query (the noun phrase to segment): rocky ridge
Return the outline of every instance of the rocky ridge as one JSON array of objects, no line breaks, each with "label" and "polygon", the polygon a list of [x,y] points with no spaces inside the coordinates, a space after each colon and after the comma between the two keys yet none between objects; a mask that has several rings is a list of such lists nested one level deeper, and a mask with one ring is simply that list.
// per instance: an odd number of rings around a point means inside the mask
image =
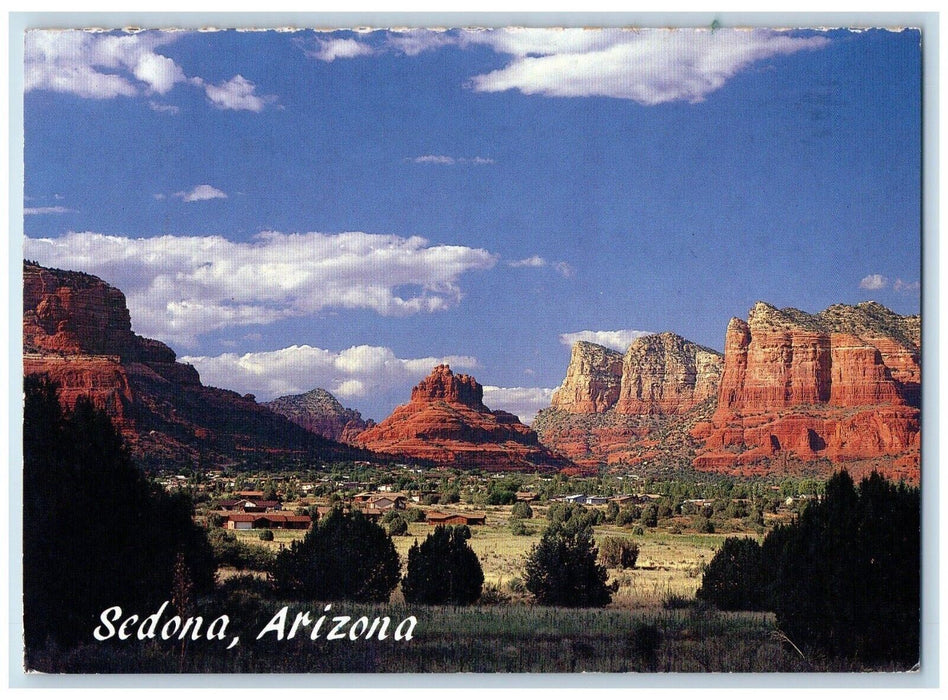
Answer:
[{"label": "rocky ridge", "polygon": [[283,396],[262,404],[274,412],[313,433],[332,440],[352,444],[358,434],[375,425],[374,420],[364,420],[359,412],[345,407],[329,392],[319,387],[303,394]]},{"label": "rocky ridge", "polygon": [[477,468],[493,471],[553,471],[571,466],[568,460],[555,454],[539,443],[536,432],[524,425],[512,414],[498,410],[492,411],[483,404],[483,387],[471,376],[453,373],[448,365],[439,365],[412,390],[410,402],[398,407],[386,420],[356,436],[355,443],[373,451],[462,468]]}]

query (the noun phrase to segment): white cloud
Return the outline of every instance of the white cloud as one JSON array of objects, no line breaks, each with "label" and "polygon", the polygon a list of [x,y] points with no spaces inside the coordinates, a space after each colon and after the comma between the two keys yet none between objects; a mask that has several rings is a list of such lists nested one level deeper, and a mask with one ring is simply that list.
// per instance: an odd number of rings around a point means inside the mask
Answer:
[{"label": "white cloud", "polygon": [[[24,51],[24,91],[47,90],[96,99],[166,95],[177,85],[190,85],[204,89],[209,100],[219,108],[259,112],[276,98],[256,95],[254,84],[239,75],[219,85],[208,84],[198,76],[188,77],[180,66],[170,57],[157,53],[158,48],[172,43],[185,33],[176,31],[148,31],[120,33],[77,30],[31,30],[26,33]],[[149,106],[156,111],[176,113],[177,107],[149,100]]]},{"label": "white cloud", "polygon": [[472,158],[462,157],[455,157],[446,155],[428,154],[421,156],[405,159],[417,164],[422,164],[445,165],[449,166],[457,164],[488,165],[495,163],[494,159],[478,156]]},{"label": "white cloud", "polygon": [[920,281],[906,282],[898,278],[897,278],[893,284],[893,289],[898,292],[909,292],[918,291],[920,288]]},{"label": "white cloud", "polygon": [[61,206],[48,206],[44,207],[34,207],[24,208],[23,214],[25,215],[61,214],[73,212],[74,210]]},{"label": "white cloud", "polygon": [[227,199],[227,194],[220,190],[208,184],[202,184],[197,186],[188,192],[176,192],[173,196],[183,199],[183,201],[188,202],[204,201],[214,199]]},{"label": "white cloud", "polygon": [[575,273],[574,268],[564,261],[548,262],[543,256],[535,255],[520,260],[508,262],[507,265],[514,268],[538,268],[551,267],[562,276],[566,278],[572,277]]},{"label": "white cloud", "polygon": [[639,338],[650,334],[650,332],[630,329],[622,329],[610,331],[596,331],[586,330],[578,332],[560,334],[560,341],[564,344],[570,346],[579,341],[584,341],[604,346],[624,353],[633,341]]},{"label": "white cloud", "polygon": [[421,29],[394,30],[388,35],[387,45],[394,50],[408,56],[415,56],[426,51],[434,50],[457,43],[457,38],[444,31]]},{"label": "white cloud", "polygon": [[262,96],[255,94],[256,86],[250,81],[239,74],[219,85],[215,85],[208,83],[202,83],[207,97],[213,105],[221,109],[238,110],[257,112],[262,111],[267,103],[275,100],[274,96]]},{"label": "white cloud", "polygon": [[338,58],[352,58],[374,54],[372,47],[350,38],[336,38],[334,39],[316,39],[316,50],[304,50],[305,54],[309,57],[327,62],[331,62]]},{"label": "white cloud", "polygon": [[880,274],[869,274],[860,281],[859,288],[867,290],[877,290],[885,288],[888,284],[888,279]]},{"label": "white cloud", "polygon": [[148,104],[151,109],[156,112],[170,114],[177,114],[181,111],[179,107],[172,105],[164,104],[151,100]]},{"label": "white cloud", "polygon": [[511,90],[554,97],[602,96],[633,100],[643,105],[654,105],[674,101],[700,102],[739,72],[756,62],[772,57],[825,46],[828,40],[820,36],[798,37],[769,30],[719,30],[663,29],[639,30],[605,29],[505,29],[468,33],[463,41],[490,45],[495,51],[514,57],[504,68],[472,77],[471,86],[477,92],[497,92]]},{"label": "white cloud", "polygon": [[538,255],[534,255],[527,258],[507,263],[510,267],[518,268],[521,267],[543,267],[547,265],[547,261],[542,257]]},{"label": "white cloud", "polygon": [[476,358],[465,356],[398,358],[390,348],[364,345],[351,347],[337,352],[307,345],[295,345],[278,350],[240,354],[227,353],[216,356],[185,356],[178,359],[196,367],[204,383],[256,395],[258,400],[267,401],[282,395],[303,393],[317,387],[324,388],[341,399],[355,399],[393,391],[407,400],[411,388],[429,373],[434,366],[445,363],[460,369],[472,369],[478,366]]},{"label": "white cloud", "polygon": [[458,304],[462,296],[459,280],[465,272],[493,268],[497,257],[486,250],[454,245],[429,245],[424,238],[354,232],[333,234],[264,232],[250,241],[238,243],[219,236],[198,237],[174,236],[135,239],[90,232],[71,232],[57,239],[24,239],[24,256],[55,267],[82,271],[97,275],[125,292],[136,332],[174,344],[192,345],[200,334],[224,328],[269,323],[282,319],[308,317],[329,309],[369,309],[388,317],[443,310]]},{"label": "white cloud", "polygon": [[453,157],[442,155],[423,155],[411,159],[413,163],[424,164],[449,165],[454,165],[456,161]]},{"label": "white cloud", "polygon": [[521,422],[525,424],[531,424],[538,411],[549,406],[554,389],[550,388],[520,387],[507,388],[492,386],[484,386],[484,403],[493,410],[503,410],[517,415]]}]

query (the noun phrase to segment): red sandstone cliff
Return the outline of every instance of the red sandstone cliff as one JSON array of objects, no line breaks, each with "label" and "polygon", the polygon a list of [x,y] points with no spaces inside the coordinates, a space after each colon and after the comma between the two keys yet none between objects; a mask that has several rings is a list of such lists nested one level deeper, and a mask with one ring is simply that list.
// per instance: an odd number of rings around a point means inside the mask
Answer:
[{"label": "red sandstone cliff", "polygon": [[381,423],[356,436],[355,442],[373,451],[465,468],[480,468],[495,471],[548,471],[570,466],[569,462],[540,445],[536,433],[511,414],[503,411],[492,411],[483,404],[483,387],[472,377],[463,374],[455,375],[447,365],[439,365],[412,390],[410,402],[399,407]]},{"label": "red sandstone cliff", "polygon": [[698,469],[733,471],[764,470],[789,459],[812,461],[823,459],[833,462],[871,460],[890,476],[917,480],[919,465],[920,326],[918,317],[902,317],[871,301],[853,306],[837,305],[813,316],[792,308],[780,310],[759,301],[750,312],[747,322],[734,318],[728,325],[725,343],[725,363],[720,385],[717,408],[711,420],[696,426],[691,435],[705,442],[694,463]]},{"label": "red sandstone cliff", "polygon": [[332,456],[343,448],[309,433],[256,403],[252,397],[202,385],[197,371],[192,366],[175,362],[175,353],[163,343],[134,334],[123,293],[89,274],[51,269],[28,263],[24,264],[23,332],[24,374],[46,374],[60,386],[60,401],[69,410],[81,395],[90,398],[95,406],[108,412],[121,431],[137,461],[144,466],[174,466],[186,461],[230,462],[239,457],[285,454]]}]

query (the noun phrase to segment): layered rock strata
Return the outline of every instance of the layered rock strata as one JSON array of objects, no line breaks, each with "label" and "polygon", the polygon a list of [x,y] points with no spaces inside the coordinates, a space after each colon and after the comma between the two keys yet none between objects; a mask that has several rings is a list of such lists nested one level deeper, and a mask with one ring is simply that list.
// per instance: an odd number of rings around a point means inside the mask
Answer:
[{"label": "layered rock strata", "polygon": [[750,311],[747,322],[734,317],[728,325],[725,342],[725,363],[720,385],[717,408],[710,421],[696,425],[691,434],[705,444],[693,463],[698,469],[740,471],[752,464],[759,469],[791,459],[808,461],[824,459],[834,463],[857,460],[879,460],[879,466],[891,476],[917,480],[919,464],[920,325],[918,317],[902,317],[871,301],[854,306],[836,305],[814,316],[795,309],[779,309],[759,301]]}]

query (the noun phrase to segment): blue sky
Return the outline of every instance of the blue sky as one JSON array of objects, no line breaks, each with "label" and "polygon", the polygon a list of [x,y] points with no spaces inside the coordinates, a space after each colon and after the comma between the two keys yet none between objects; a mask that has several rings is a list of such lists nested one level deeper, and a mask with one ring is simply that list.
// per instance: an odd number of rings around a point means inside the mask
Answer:
[{"label": "blue sky", "polygon": [[581,337],[623,348],[637,333],[671,331],[722,351],[725,326],[759,300],[815,312],[831,304],[876,300],[903,314],[919,312],[921,171],[920,35],[916,31],[530,31],[29,33],[25,53],[25,256],[41,263],[94,273],[126,292],[136,332],[163,340],[199,369],[205,383],[256,394],[261,400],[322,386],[368,417],[382,419],[435,364],[443,360],[486,385],[485,403],[530,418],[564,377],[571,341]]}]

